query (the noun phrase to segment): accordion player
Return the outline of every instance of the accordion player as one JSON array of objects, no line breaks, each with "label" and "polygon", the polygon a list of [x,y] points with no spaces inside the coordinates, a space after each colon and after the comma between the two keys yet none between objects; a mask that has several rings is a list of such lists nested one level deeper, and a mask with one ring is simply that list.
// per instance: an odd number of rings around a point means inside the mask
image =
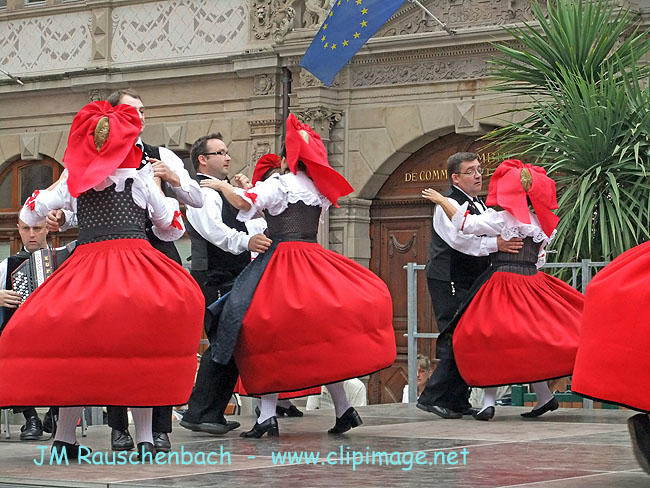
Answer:
[{"label": "accordion player", "polygon": [[41,249],[32,253],[30,257],[14,270],[11,276],[13,290],[20,294],[23,302],[39,286],[71,255],[76,245],[76,240],[66,246],[54,249],[48,248]]}]

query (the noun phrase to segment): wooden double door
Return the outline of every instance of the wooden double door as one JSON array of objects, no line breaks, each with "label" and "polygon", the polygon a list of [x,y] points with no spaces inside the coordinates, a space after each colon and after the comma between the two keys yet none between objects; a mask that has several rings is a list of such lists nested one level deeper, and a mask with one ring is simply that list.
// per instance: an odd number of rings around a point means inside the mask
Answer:
[{"label": "wooden double door", "polygon": [[[446,171],[446,160],[454,153],[464,151],[475,152],[482,144],[471,137],[452,134],[439,139],[425,146],[406,160],[388,179],[378,193],[371,207],[371,261],[370,268],[387,283],[393,302],[393,323],[397,347],[397,358],[393,366],[372,375],[369,382],[369,403],[389,403],[401,401],[403,388],[407,381],[407,306],[406,271],[404,267],[408,263],[427,264],[432,228],[433,206],[421,197],[421,191],[429,187],[442,191],[450,187]],[[418,332],[438,332],[428,291],[424,271],[418,271],[417,279],[418,323]],[[435,339],[418,339],[418,352],[427,355],[433,360],[435,354]]]}]

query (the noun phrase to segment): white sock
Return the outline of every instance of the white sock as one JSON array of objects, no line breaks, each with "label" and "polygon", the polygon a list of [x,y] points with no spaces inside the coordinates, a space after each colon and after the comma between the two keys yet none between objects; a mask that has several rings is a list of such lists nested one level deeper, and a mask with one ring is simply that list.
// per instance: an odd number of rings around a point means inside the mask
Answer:
[{"label": "white sock", "polygon": [[490,407],[494,407],[496,402],[496,397],[497,387],[491,387],[483,389],[484,393],[483,408],[482,406],[481,412],[485,410],[486,408]]},{"label": "white sock", "polygon": [[279,393],[273,393],[271,394],[266,394],[261,396],[260,415],[257,420],[257,423],[260,424],[272,417],[276,416],[276,407],[278,399]]},{"label": "white sock", "polygon": [[537,402],[533,410],[541,407],[551,400],[553,396],[548,387],[548,383],[545,381],[534,383],[531,386],[535,393],[537,398]]},{"label": "white sock", "polygon": [[284,408],[290,408],[292,405],[291,401],[287,399],[283,399],[285,400],[279,400],[277,401],[277,405]]},{"label": "white sock", "polygon": [[84,407],[61,407],[59,410],[59,415],[57,424],[57,428],[54,440],[74,444],[77,442],[76,435],[76,427],[82,413]]},{"label": "white sock", "polygon": [[326,385],[331,397],[334,404],[336,417],[339,418],[350,408],[350,405],[346,395],[344,387],[342,382],[335,383]]},{"label": "white sock", "polygon": [[152,408],[131,408],[131,412],[134,420],[136,435],[136,445],[143,442],[148,442],[153,444],[152,425]]}]

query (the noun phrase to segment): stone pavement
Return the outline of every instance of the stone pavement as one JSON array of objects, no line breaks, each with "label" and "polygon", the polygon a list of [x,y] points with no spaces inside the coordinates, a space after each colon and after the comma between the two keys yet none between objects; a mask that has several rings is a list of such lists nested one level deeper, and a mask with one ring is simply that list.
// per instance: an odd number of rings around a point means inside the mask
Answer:
[{"label": "stone pavement", "polygon": [[[36,486],[105,487],[272,487],[401,487],[420,486],[445,487],[626,488],[650,486],[650,477],[639,468],[633,456],[626,420],[633,412],[622,410],[559,409],[538,419],[522,420],[519,415],[528,407],[498,407],[496,417],[490,422],[479,422],[469,417],[458,420],[444,420],[409,405],[389,404],[358,408],[365,424],[344,435],[330,437],[325,431],[334,424],[333,410],[308,411],[303,418],[280,419],[280,438],[249,440],[238,437],[239,431],[252,426],[252,417],[241,417],[242,428],[223,437],[194,433],[177,426],[171,437],[176,456],[160,458],[159,464],[137,464],[99,465],[113,460],[107,426],[90,426],[87,438],[79,439],[93,449],[92,464],[49,465],[49,441],[19,442],[17,426],[10,440],[0,439],[0,487]],[[308,465],[277,461],[278,453],[319,453],[319,460]],[[42,450],[46,453],[44,465],[38,467]]]}]

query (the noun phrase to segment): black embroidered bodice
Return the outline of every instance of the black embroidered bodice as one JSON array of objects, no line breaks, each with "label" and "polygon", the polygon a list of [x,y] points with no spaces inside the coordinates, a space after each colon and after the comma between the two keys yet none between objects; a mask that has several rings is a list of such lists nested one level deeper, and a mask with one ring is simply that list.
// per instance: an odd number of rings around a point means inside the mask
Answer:
[{"label": "black embroidered bodice", "polygon": [[533,275],[537,273],[536,264],[538,260],[539,250],[542,242],[534,242],[532,237],[527,237],[523,239],[523,248],[516,254],[498,251],[495,253],[490,254],[490,265],[498,267],[498,271],[502,271],[525,275]]},{"label": "black embroidered bodice", "polygon": [[82,244],[117,239],[146,239],[145,228],[145,223],[147,216],[146,209],[141,208],[133,201],[132,192],[133,179],[126,179],[124,191],[117,192],[114,184],[101,191],[89,190],[78,196],[77,203],[77,215],[79,227],[79,233],[78,244]]},{"label": "black embroidered bodice", "polygon": [[301,201],[295,203],[289,204],[286,210],[276,216],[272,216],[268,211],[264,211],[267,224],[269,237],[273,240],[283,240],[287,241],[294,240],[316,242],[317,235],[321,210],[321,206],[311,206]]}]

